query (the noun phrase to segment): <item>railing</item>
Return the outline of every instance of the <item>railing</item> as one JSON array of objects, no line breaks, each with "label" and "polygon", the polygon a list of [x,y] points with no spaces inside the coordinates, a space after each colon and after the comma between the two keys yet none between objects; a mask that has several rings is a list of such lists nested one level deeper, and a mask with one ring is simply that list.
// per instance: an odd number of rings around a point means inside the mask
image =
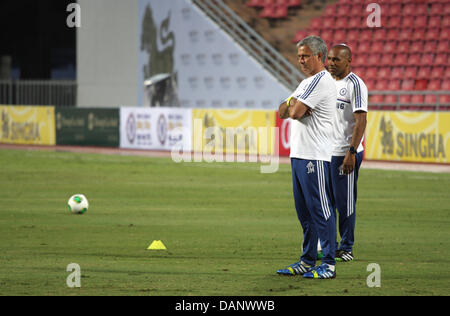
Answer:
[{"label": "railing", "polygon": [[75,80],[0,80],[0,104],[23,105],[43,105],[66,106],[76,106],[77,84]]},{"label": "railing", "polygon": [[304,79],[304,75],[268,43],[253,29],[227,6],[222,0],[191,0],[196,5],[235,40],[246,52],[254,58],[266,69],[280,81],[284,85],[290,90],[295,90],[301,80]]},{"label": "railing", "polygon": [[[373,109],[388,110],[433,110],[437,111],[442,110],[450,110],[450,91],[431,91],[427,90],[425,91],[369,91],[369,106]],[[423,100],[418,100],[414,102],[414,100],[408,100],[406,101],[402,100],[402,96],[423,96]],[[381,101],[375,100],[374,96],[393,96],[392,100],[387,101],[385,100]],[[428,97],[432,100],[427,100]]]}]

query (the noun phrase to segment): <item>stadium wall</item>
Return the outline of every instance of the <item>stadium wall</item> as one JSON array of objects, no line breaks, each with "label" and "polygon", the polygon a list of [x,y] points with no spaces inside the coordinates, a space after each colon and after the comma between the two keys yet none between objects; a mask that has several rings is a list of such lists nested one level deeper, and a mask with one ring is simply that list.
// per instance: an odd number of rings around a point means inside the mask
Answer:
[{"label": "stadium wall", "polygon": [[[98,146],[148,150],[219,153],[228,154],[271,155],[289,156],[290,147],[289,140],[290,120],[280,120],[276,111],[264,110],[230,110],[122,107],[118,109],[92,108],[57,108],[49,106],[0,106],[1,118],[0,143],[15,144]],[[365,159],[371,160],[450,164],[450,112],[375,111],[369,114],[365,142]]]}]

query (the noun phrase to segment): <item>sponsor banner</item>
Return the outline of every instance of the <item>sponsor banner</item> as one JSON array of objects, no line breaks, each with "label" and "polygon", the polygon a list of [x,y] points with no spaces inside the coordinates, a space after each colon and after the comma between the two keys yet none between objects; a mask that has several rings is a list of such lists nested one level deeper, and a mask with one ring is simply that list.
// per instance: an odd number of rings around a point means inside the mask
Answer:
[{"label": "sponsor banner", "polygon": [[450,149],[450,112],[392,112],[374,111],[368,114],[368,122],[366,130],[366,158],[374,160],[406,161],[415,162],[449,163]]},{"label": "sponsor banner", "polygon": [[289,157],[290,153],[290,135],[291,119],[283,119],[279,118],[278,112],[276,112],[276,127],[279,128],[279,136],[277,145],[279,149],[279,154],[280,156]]},{"label": "sponsor banner", "polygon": [[105,109],[83,108],[62,108],[56,107],[55,112],[56,138],[56,144],[61,145],[87,145],[96,146],[119,147],[119,109]]},{"label": "sponsor banner", "polygon": [[194,130],[193,133],[193,150],[196,152],[204,152],[221,151],[224,153],[231,153],[256,155],[273,155],[276,141],[273,129],[275,126],[275,112],[263,110],[222,110],[200,109],[194,109],[192,112]]},{"label": "sponsor banner", "polygon": [[170,108],[154,108],[132,107],[121,107],[120,112],[121,129],[120,134],[120,148],[127,148],[157,150],[171,150],[175,146],[181,146],[185,151],[192,151],[192,110],[188,109]]},{"label": "sponsor banner", "polygon": [[48,145],[55,145],[55,126],[54,107],[50,106],[0,106],[1,119],[0,138],[0,143],[21,144]]}]

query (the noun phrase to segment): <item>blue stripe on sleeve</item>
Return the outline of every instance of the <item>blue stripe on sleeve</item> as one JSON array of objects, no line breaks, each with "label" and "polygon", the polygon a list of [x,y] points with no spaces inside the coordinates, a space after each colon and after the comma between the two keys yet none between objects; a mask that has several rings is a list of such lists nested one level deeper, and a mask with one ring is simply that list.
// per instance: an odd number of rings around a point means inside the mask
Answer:
[{"label": "blue stripe on sleeve", "polygon": [[318,84],[320,80],[325,74],[325,72],[321,72],[323,73],[318,74],[314,79],[306,91],[299,97],[302,99],[306,100],[306,99],[312,92]]}]

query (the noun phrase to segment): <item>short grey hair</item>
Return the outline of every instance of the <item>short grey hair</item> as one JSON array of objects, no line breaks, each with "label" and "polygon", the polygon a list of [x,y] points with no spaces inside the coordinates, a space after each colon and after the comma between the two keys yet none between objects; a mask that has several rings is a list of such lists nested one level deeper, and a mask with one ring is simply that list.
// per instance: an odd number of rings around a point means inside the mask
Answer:
[{"label": "short grey hair", "polygon": [[303,39],[297,43],[297,48],[302,46],[306,46],[309,47],[313,54],[313,55],[317,55],[322,52],[322,61],[324,64],[326,59],[327,53],[327,46],[324,40],[318,36],[311,35]]}]

